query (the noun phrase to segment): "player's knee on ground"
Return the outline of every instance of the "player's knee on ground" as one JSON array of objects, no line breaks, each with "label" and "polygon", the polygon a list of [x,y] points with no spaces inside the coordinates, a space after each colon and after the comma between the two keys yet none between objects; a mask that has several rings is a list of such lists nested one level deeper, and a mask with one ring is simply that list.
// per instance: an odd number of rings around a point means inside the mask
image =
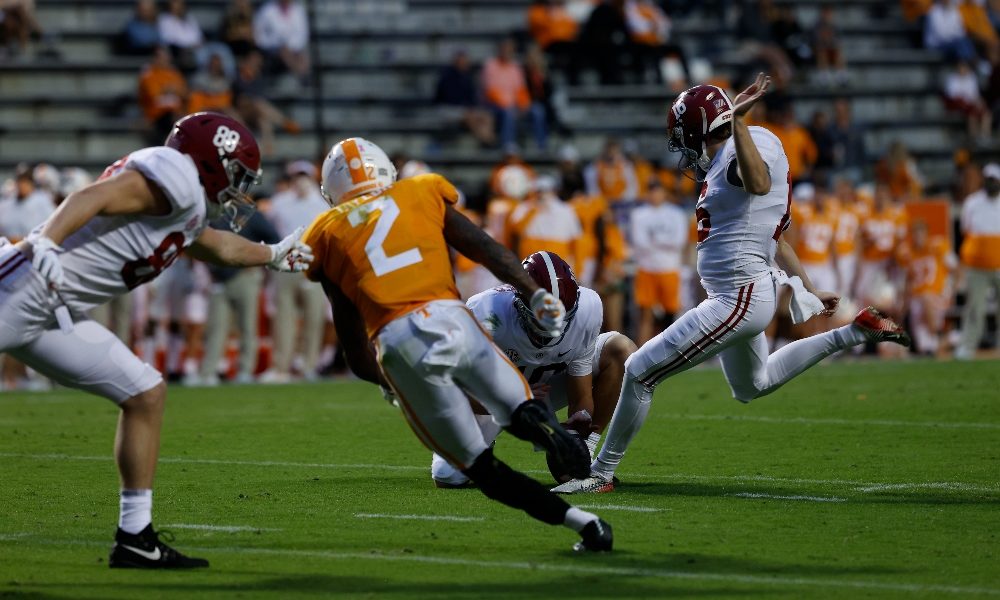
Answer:
[{"label": "player's knee on ground", "polygon": [[166,384],[161,380],[157,385],[152,388],[122,402],[120,406],[123,410],[140,411],[162,411],[165,404],[166,394]]},{"label": "player's knee on ground", "polygon": [[562,524],[569,506],[559,497],[551,493],[539,483],[523,474],[514,470],[494,456],[492,448],[487,448],[463,473],[476,484],[482,493],[488,497],[509,506],[523,510],[533,517],[548,524],[555,525]]}]

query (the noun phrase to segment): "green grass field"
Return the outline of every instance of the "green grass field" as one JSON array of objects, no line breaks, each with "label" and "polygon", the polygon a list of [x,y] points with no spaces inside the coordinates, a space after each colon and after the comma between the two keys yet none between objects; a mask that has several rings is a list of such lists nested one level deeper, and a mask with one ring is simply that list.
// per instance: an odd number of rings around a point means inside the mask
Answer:
[{"label": "green grass field", "polygon": [[[429,481],[429,454],[373,386],[352,382],[283,387],[226,387],[208,390],[171,388],[154,507],[155,524],[174,532],[178,549],[212,560],[208,571],[164,573],[108,570],[106,560],[117,517],[117,477],[110,457],[116,410],[110,403],[78,393],[0,394],[0,597],[51,598],[242,597],[577,598],[744,597],[771,598],[949,598],[1000,597],[1000,363],[904,363],[833,364],[812,370],[777,393],[744,406],[731,399],[720,371],[700,370],[671,379],[659,389],[650,417],[619,470],[623,485],[613,494],[570,498],[573,503],[596,511],[615,526],[616,551],[609,555],[576,556],[569,549],[577,537],[566,529],[546,527],[471,490],[436,490]],[[497,455],[547,481],[543,457],[508,435],[499,438]]]}]

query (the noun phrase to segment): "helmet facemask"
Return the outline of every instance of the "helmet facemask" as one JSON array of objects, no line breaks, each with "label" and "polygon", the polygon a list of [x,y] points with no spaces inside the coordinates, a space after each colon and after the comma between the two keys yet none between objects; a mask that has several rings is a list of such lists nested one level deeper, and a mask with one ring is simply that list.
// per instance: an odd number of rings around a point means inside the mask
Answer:
[{"label": "helmet facemask", "polygon": [[227,218],[231,230],[238,233],[246,224],[252,216],[256,209],[256,204],[249,194],[251,187],[260,182],[260,170],[251,169],[237,159],[221,158],[228,179],[229,185],[218,193],[217,198],[219,209],[219,215]]},{"label": "helmet facemask", "polygon": [[[547,346],[562,338],[562,335],[555,337],[551,336],[550,332],[539,324],[529,306],[529,302],[524,299],[520,294],[516,294],[514,301],[515,308],[517,312],[519,322],[522,328],[528,335],[533,344],[539,347]],[[564,324],[563,334],[568,330],[570,324],[578,309],[580,292],[578,287],[572,307],[567,308]]]}]

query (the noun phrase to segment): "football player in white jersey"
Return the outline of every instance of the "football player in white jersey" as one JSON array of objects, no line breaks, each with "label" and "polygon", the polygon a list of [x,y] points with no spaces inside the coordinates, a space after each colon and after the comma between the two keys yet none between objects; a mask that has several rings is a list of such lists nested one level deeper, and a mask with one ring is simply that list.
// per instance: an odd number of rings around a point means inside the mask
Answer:
[{"label": "football player in white jersey", "polygon": [[790,246],[780,238],[789,221],[789,177],[787,160],[779,139],[763,127],[747,127],[742,117],[764,94],[771,80],[761,73],[755,82],[736,97],[735,106],[721,88],[702,84],[680,94],[670,107],[668,138],[671,150],[682,153],[681,166],[692,166],[704,185],[695,211],[698,222],[697,268],[709,297],[629,357],[620,399],[598,458],[593,462],[591,477],[568,482],[552,490],[563,493],[598,493],[614,490],[614,474],[628,446],[646,418],[656,386],[669,377],[694,366],[718,354],[734,397],[743,403],[767,395],[829,354],[868,341],[890,341],[909,346],[909,334],[870,306],[859,313],[852,324],[788,344],[770,356],[764,330],[774,317],[779,284],[792,288],[791,312],[794,321],[801,322],[817,314],[832,314],[840,300],[836,293],[814,289]]},{"label": "football player in white jersey", "polygon": [[[616,332],[601,333],[603,310],[600,296],[593,290],[580,286],[569,264],[555,253],[542,251],[528,256],[521,264],[539,286],[558,296],[566,308],[565,329],[559,337],[553,337],[536,322],[526,301],[510,286],[499,286],[471,297],[466,303],[481,325],[491,334],[493,341],[521,371],[531,386],[535,398],[546,402],[553,412],[567,407],[568,420],[562,425],[585,440],[593,459],[601,434],[611,418],[620,393],[625,361],[637,348],[627,336]],[[436,453],[432,461],[432,477],[436,485],[443,488],[464,487],[470,480]],[[502,428],[487,414],[476,414],[486,443],[492,444]],[[560,483],[570,479],[563,466],[550,459],[549,466],[554,478]]]},{"label": "football player in white jersey", "polygon": [[255,244],[235,234],[205,227],[208,219],[226,215],[237,230],[254,211],[254,202],[246,193],[260,178],[260,152],[251,132],[239,122],[218,113],[197,113],[178,120],[163,146],[139,149],[109,167],[99,181],[71,194],[43,224],[18,244],[0,243],[0,352],[8,353],[59,383],[106,397],[120,406],[114,453],[121,481],[119,526],[109,560],[110,567],[153,568],[187,568],[208,566],[207,560],[187,557],[160,541],[152,525],[152,487],[157,459],[166,388],[160,373],[133,354],[113,333],[87,317],[89,310],[154,279],[183,252],[195,258],[238,267],[261,266],[283,271],[302,271],[312,257],[308,247],[298,241],[301,231],[272,246]]}]

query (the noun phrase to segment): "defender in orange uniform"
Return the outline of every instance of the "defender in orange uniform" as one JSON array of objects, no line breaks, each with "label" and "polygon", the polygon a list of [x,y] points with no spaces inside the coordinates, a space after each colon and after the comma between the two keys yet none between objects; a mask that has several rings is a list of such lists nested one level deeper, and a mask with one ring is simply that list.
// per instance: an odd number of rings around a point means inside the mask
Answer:
[{"label": "defender in orange uniform", "polygon": [[951,299],[949,277],[957,266],[957,259],[951,250],[948,242],[943,236],[929,236],[927,222],[918,219],[911,226],[910,241],[901,248],[897,259],[906,271],[906,284],[913,334],[914,343],[918,352],[929,355],[936,355],[940,345],[940,338],[944,328],[945,318]]},{"label": "defender in orange uniform", "polygon": [[306,276],[322,284],[333,306],[335,321],[350,367],[359,377],[382,385],[388,397],[397,401],[418,439],[463,472],[487,495],[549,524],[562,524],[579,532],[582,538],[574,547],[578,551],[612,550],[611,526],[592,514],[572,507],[536,482],[499,461],[485,442],[469,402],[471,397],[484,406],[498,423],[515,436],[545,448],[551,459],[582,475],[589,474],[589,454],[584,442],[561,427],[544,403],[535,399],[521,373],[493,343],[460,299],[453,280],[448,245],[490,269],[498,278],[512,285],[529,304],[537,325],[559,337],[564,326],[565,308],[556,296],[539,287],[511,253],[454,208],[459,193],[440,175],[427,174],[396,182],[396,171],[381,148],[362,138],[350,138],[335,145],[323,164],[323,191],[333,209],[319,216],[304,236],[315,249],[316,259]]}]

